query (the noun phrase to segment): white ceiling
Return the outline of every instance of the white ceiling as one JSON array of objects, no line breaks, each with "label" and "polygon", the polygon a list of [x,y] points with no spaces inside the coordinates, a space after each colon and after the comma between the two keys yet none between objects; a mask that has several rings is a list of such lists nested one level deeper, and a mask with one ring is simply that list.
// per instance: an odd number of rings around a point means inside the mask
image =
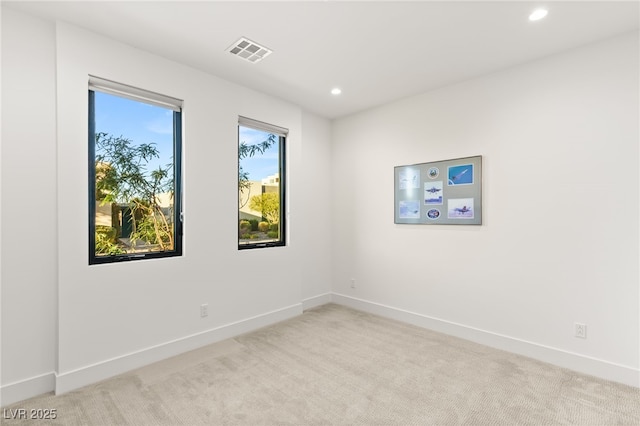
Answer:
[{"label": "white ceiling", "polygon": [[[560,2],[547,0],[539,2],[509,1],[492,2],[476,1],[321,1],[275,2],[219,1],[60,2],[2,1],[4,5],[50,19],[63,20],[254,89],[295,103],[307,110],[329,118],[337,118],[392,101],[509,67],[639,28],[640,5],[639,1],[578,1]],[[242,36],[264,45],[275,52],[257,64],[244,61],[224,50]],[[528,15],[540,5],[548,7],[549,15],[543,21],[529,22]],[[333,97],[329,90],[335,86],[342,87],[343,95]]]}]

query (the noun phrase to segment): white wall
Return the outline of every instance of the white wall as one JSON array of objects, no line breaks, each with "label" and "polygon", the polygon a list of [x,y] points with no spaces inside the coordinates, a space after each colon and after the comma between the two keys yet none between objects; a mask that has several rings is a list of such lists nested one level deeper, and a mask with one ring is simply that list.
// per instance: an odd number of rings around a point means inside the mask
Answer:
[{"label": "white wall", "polygon": [[[284,102],[67,25],[47,22],[2,7],[2,268],[2,405],[55,389],[64,391],[167,356],[300,313],[303,308],[334,300],[638,386],[639,378],[638,194],[638,34],[618,38],[388,105],[331,123]],[[86,221],[86,77],[89,73],[185,99],[185,250],[184,257],[113,265],[87,266]],[[237,252],[235,214],[236,187],[209,194],[210,181],[236,181],[236,116],[243,115],[289,128],[289,245],[283,248]],[[484,223],[481,227],[403,226],[393,224],[393,166],[477,154],[484,157]],[[574,321],[588,323],[588,340],[573,338]],[[199,316],[199,304],[208,302],[210,316],[203,320]],[[260,270],[260,281],[246,273],[248,265]],[[350,278],[357,278],[356,289],[349,288]],[[330,210],[329,229],[324,219]]]},{"label": "white wall", "polygon": [[[397,102],[333,122],[332,146],[333,186],[333,288],[337,301],[619,381],[639,386],[640,328],[638,258],[639,130],[638,33],[634,33]],[[483,155],[483,226],[457,226],[393,225],[393,166],[461,157]],[[574,321],[588,324],[587,340],[574,338]],[[356,289],[350,288],[349,279],[357,278]]]},{"label": "white wall", "polygon": [[301,263],[302,261],[303,287],[302,297],[306,308],[330,302],[331,298],[331,236],[332,224],[330,219],[332,202],[331,173],[331,153],[330,149],[331,131],[331,125],[329,121],[309,113],[304,113],[302,118],[303,138],[305,142],[302,150],[301,163],[303,167],[303,177],[291,185],[302,185],[307,203],[299,207],[300,213],[295,220],[298,231],[305,243],[302,248]]},{"label": "white wall", "polygon": [[[304,303],[312,305],[326,298],[331,284],[328,269],[315,275],[329,255],[329,232],[304,228],[316,194],[327,208],[329,195],[326,179],[329,165],[329,122],[284,102],[66,24],[45,22],[3,7],[2,178],[2,405],[54,389],[61,392],[215,341],[300,314]],[[87,76],[91,74],[184,99],[184,181],[185,223],[184,256],[177,258],[89,266],[86,230],[88,204],[86,182],[87,146]],[[211,182],[237,181],[237,120],[238,114],[289,128],[287,167],[289,182],[287,213],[289,219],[288,246],[264,250],[237,250],[237,187],[224,188]],[[208,302],[210,316],[201,320],[198,307]],[[304,164],[316,156],[319,161],[309,168]],[[303,139],[303,124],[310,128]]]},{"label": "white wall", "polygon": [[13,385],[15,398],[21,399],[52,389],[56,364],[57,314],[56,176],[55,69],[55,28],[53,24],[16,14],[2,8],[2,148],[1,162],[2,186],[2,220],[0,229],[2,249],[1,275],[2,283],[1,291],[2,313],[1,345],[2,351],[1,380],[2,386]]}]

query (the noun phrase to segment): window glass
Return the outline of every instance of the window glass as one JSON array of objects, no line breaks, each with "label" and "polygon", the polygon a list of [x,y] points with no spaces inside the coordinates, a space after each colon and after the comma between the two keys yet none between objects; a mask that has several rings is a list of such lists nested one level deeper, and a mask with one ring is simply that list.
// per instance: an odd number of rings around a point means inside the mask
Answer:
[{"label": "window glass", "polygon": [[142,101],[96,90],[89,90],[90,211],[90,263],[104,263],[114,261],[181,255],[180,186],[181,111]]},{"label": "window glass", "polygon": [[285,189],[284,182],[284,155],[285,137],[282,130],[278,128],[271,129],[262,123],[262,128],[250,127],[246,125],[239,125],[238,165],[239,185],[239,248],[251,248],[284,245],[284,233],[285,229],[284,212]]}]

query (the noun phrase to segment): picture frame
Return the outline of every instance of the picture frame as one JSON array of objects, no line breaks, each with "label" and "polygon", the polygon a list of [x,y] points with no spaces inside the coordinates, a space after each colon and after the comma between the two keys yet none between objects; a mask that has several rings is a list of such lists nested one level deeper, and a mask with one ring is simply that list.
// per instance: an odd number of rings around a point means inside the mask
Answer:
[{"label": "picture frame", "polygon": [[482,155],[475,156],[413,164],[394,167],[394,224],[457,225],[482,225]]}]

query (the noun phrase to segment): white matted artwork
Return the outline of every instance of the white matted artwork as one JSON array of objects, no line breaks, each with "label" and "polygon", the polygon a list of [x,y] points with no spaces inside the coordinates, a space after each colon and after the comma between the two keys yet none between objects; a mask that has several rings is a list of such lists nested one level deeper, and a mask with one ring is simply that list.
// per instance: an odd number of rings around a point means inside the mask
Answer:
[{"label": "white matted artwork", "polygon": [[401,171],[398,182],[398,189],[401,190],[412,189],[416,189],[420,187],[420,171],[417,169],[408,168]]},{"label": "white matted artwork", "polygon": [[394,167],[394,200],[395,206],[394,223],[398,224],[457,225],[482,225],[482,156],[460,158],[399,166]]},{"label": "white matted artwork", "polygon": [[443,205],[443,181],[432,181],[430,182],[425,182],[424,187],[425,194],[424,195],[424,205]]},{"label": "white matted artwork", "polygon": [[449,199],[447,209],[449,219],[474,219],[474,198],[463,198],[461,199]]},{"label": "white matted artwork", "polygon": [[420,217],[420,206],[418,200],[405,200],[399,202],[399,217],[406,219],[414,219]]}]

